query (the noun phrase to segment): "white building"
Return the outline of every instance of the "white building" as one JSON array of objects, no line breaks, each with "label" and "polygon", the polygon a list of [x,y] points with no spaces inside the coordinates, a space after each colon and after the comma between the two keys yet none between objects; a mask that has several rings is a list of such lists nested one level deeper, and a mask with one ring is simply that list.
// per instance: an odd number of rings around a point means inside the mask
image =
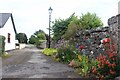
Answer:
[{"label": "white building", "polygon": [[14,22],[13,17],[11,13],[0,13],[0,35],[4,36],[5,38],[5,51],[15,49],[15,44],[16,40],[15,42],[15,36],[17,32],[16,31],[15,25]]}]

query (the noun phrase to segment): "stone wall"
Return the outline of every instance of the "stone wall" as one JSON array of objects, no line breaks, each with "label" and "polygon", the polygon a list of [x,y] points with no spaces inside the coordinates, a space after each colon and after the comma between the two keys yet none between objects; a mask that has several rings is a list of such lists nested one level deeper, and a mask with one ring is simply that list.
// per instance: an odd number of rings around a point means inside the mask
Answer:
[{"label": "stone wall", "polygon": [[79,30],[78,33],[75,33],[74,37],[70,37],[70,39],[68,40],[64,40],[64,38],[63,38],[56,43],[55,42],[51,43],[55,45],[51,45],[55,48],[60,48],[62,45],[63,48],[68,45],[70,45],[71,47],[71,45],[76,47],[77,49],[77,46],[83,46],[83,49],[79,52],[86,54],[86,55],[90,55],[91,53],[91,51],[94,55],[95,56],[96,56],[100,53],[104,53],[105,51],[105,47],[104,49],[102,42],[101,44],[101,40],[105,39],[110,37],[109,32],[109,27],[97,27],[99,28],[88,30]]},{"label": "stone wall", "polygon": [[117,52],[120,56],[120,14],[117,15],[112,17],[108,19],[108,24],[110,28],[110,35],[113,43],[114,42],[116,45]]},{"label": "stone wall", "polygon": [[106,27],[99,27],[95,29],[87,30],[79,30],[78,33],[75,33],[75,36],[70,38],[69,40],[64,40],[64,38],[63,38],[57,42],[53,42],[52,47],[56,48],[65,47],[67,44],[77,46],[84,46],[84,47],[82,52],[86,54],[90,54],[91,50],[95,55],[98,55],[98,53],[104,53],[105,51],[104,47],[102,47],[103,45],[102,46],[101,40],[106,39],[104,38],[109,38],[111,39],[111,43],[114,43],[115,45],[116,51],[119,55],[120,57],[120,14],[117,15],[112,17],[108,19],[108,25],[110,26]]}]

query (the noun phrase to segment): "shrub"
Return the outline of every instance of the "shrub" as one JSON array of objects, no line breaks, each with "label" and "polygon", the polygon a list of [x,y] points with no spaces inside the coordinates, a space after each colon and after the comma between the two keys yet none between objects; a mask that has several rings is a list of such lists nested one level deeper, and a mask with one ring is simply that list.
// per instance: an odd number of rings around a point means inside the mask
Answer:
[{"label": "shrub", "polygon": [[87,57],[84,53],[81,57],[81,55],[78,55],[78,60],[79,58],[80,67],[76,70],[78,70],[80,75],[82,76],[86,76],[90,71],[89,72],[90,68],[90,63],[89,62],[88,55]]},{"label": "shrub", "polygon": [[[120,64],[119,65],[120,61],[119,57],[115,51],[114,45],[113,43],[111,47],[113,48],[110,48],[110,43],[107,47],[107,49],[105,53],[106,54],[100,54],[97,58],[96,60],[100,63],[96,65],[98,66],[92,66],[92,71],[91,72],[97,77],[101,79],[106,78],[114,78],[118,76],[120,76],[119,72],[120,74],[120,68],[119,70]],[[105,48],[106,46],[105,45],[107,44],[104,44]]]},{"label": "shrub", "polygon": [[41,52],[44,54],[48,56],[50,56],[58,52],[56,51],[58,50],[51,48],[46,48]]},{"label": "shrub", "polygon": [[71,46],[67,45],[69,46],[59,48],[58,51],[58,56],[60,60],[61,61],[67,63],[68,63],[74,59],[76,58],[76,53],[75,55],[73,46]]}]

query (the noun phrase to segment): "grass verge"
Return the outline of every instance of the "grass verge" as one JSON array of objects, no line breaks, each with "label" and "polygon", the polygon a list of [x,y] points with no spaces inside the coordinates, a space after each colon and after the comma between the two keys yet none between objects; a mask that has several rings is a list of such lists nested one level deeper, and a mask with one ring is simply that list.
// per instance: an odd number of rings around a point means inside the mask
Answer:
[{"label": "grass verge", "polygon": [[0,57],[5,58],[9,58],[11,55],[8,53],[6,52],[2,54],[1,53]]}]

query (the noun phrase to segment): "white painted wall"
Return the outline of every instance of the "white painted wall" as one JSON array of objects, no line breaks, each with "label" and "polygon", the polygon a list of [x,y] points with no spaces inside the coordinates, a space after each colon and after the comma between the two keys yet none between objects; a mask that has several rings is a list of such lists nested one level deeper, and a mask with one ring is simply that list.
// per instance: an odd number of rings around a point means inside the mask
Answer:
[{"label": "white painted wall", "polygon": [[[11,19],[11,18],[10,16],[8,20],[2,29],[1,27],[0,30],[0,35],[1,35],[5,36],[6,40],[5,38],[5,51],[8,50],[15,49],[15,34],[13,26]],[[10,43],[8,43],[8,33],[12,34],[10,36]]]},{"label": "white painted wall", "polygon": [[24,44],[20,44],[19,49],[21,49],[25,48],[26,44],[22,43]]}]

